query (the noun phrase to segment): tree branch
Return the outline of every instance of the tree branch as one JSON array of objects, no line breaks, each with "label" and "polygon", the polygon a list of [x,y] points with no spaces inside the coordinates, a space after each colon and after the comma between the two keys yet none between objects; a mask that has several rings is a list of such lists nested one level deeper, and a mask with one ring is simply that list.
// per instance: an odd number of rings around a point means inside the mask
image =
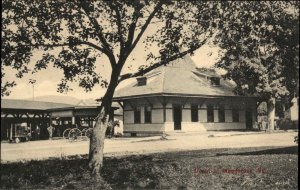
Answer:
[{"label": "tree branch", "polygon": [[128,35],[127,40],[125,46],[126,44],[126,49],[130,49],[130,47],[133,41],[135,31],[136,27],[136,23],[137,23],[139,17],[136,15],[138,15],[138,11],[140,11],[135,9],[134,13],[132,14],[135,16],[134,19],[130,25],[128,31]]},{"label": "tree branch", "polygon": [[111,47],[106,40],[102,32],[102,28],[101,27],[95,18],[90,16],[90,12],[88,7],[85,3],[87,2],[85,1],[80,1],[79,5],[83,10],[85,14],[88,18],[91,23],[92,24],[93,24],[98,34],[98,36],[103,46],[103,53],[106,54],[110,61],[112,67],[115,67],[116,63],[115,57],[111,48]]},{"label": "tree branch", "polygon": [[154,64],[150,66],[145,69],[140,70],[134,73],[130,73],[124,74],[119,77],[119,82],[120,82],[127,79],[139,76],[141,76],[151,71],[156,68],[160,67],[160,66],[168,64],[168,63],[184,56],[188,54],[193,52],[198,49],[207,42],[208,38],[207,38],[204,40],[199,44],[194,47],[193,47],[188,50],[184,51],[172,56],[165,60],[163,60]]},{"label": "tree branch", "polygon": [[[142,27],[138,35],[132,44],[128,51],[126,56],[128,56],[130,54],[137,44],[142,36],[149,25],[151,21],[155,15],[159,10],[162,6],[162,1],[159,1],[157,5],[155,7],[153,11],[149,16],[145,23]],[[133,32],[134,34],[134,29]]]},{"label": "tree branch", "polygon": [[42,47],[40,46],[47,47],[51,47],[49,48],[56,47],[71,46],[83,45],[87,45],[93,47],[93,48],[98,50],[102,52],[103,52],[103,48],[100,47],[90,42],[72,42],[74,43],[69,43],[53,44],[28,44],[22,45],[20,46],[27,47]]},{"label": "tree branch", "polygon": [[122,57],[123,55],[125,44],[122,33],[122,25],[121,16],[118,8],[117,5],[113,5],[113,2],[112,5],[111,5],[116,14],[117,23],[118,31],[119,38],[120,42],[120,57],[121,59],[121,55]]}]

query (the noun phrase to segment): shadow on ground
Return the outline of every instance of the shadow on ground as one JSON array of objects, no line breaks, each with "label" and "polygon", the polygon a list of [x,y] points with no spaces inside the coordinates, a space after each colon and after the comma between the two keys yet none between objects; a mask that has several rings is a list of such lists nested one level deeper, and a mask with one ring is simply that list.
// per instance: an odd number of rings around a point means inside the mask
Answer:
[{"label": "shadow on ground", "polygon": [[[157,188],[168,189],[178,188],[181,187],[179,180],[188,180],[179,173],[192,177],[190,172],[194,169],[189,166],[197,165],[200,163],[205,165],[208,159],[208,167],[212,167],[215,165],[221,167],[235,168],[240,166],[234,164],[235,157],[243,160],[244,158],[239,156],[252,156],[244,159],[250,160],[255,157],[261,159],[262,157],[266,158],[272,155],[278,156],[283,155],[298,155],[298,146],[293,146],[289,147],[262,147],[240,148],[233,149],[229,148],[186,151],[172,152],[138,156],[132,156],[105,160],[103,171],[103,178],[110,184],[112,188],[125,189],[129,187],[135,189],[146,188],[153,189]],[[210,165],[211,160],[220,160],[220,162]],[[243,167],[247,168],[254,167],[255,163],[248,167],[245,163]],[[162,183],[166,178],[168,182]],[[231,163],[226,167],[226,162]],[[113,168],[120,168],[117,170],[111,169]],[[177,181],[172,181],[174,177]],[[172,184],[177,184],[176,186],[172,186]]]},{"label": "shadow on ground", "polygon": [[[99,183],[95,183],[89,175],[87,155],[51,159],[40,161],[35,161],[15,163],[1,164],[1,182],[0,189],[97,189],[187,189],[223,189],[228,186],[234,189],[239,189],[241,184],[247,184],[247,188],[258,189],[297,189],[298,179],[298,167],[295,167],[298,161],[298,146],[290,147],[268,147],[212,149],[192,151],[170,152],[145,155],[141,155],[117,157],[105,157],[102,172],[103,182]],[[266,174],[256,173],[255,172],[250,175],[239,175],[224,173],[194,173],[198,167],[211,169],[218,168],[224,169],[233,168],[233,169],[263,167],[268,169]],[[289,176],[289,184],[282,185],[274,183],[287,177],[285,176]]]},{"label": "shadow on ground", "polygon": [[292,146],[290,147],[286,147],[278,148],[268,149],[256,151],[241,152],[233,153],[217,153],[216,156],[220,156],[235,155],[259,155],[276,154],[298,154],[298,146]]}]

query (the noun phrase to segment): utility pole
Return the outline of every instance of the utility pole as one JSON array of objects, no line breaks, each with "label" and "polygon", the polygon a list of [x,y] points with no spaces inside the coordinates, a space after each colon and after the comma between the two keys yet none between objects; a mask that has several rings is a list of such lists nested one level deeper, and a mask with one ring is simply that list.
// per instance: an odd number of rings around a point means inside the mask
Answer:
[{"label": "utility pole", "polygon": [[35,79],[29,79],[29,83],[32,84],[32,88],[33,94],[32,99],[34,102],[34,85],[36,81]]}]

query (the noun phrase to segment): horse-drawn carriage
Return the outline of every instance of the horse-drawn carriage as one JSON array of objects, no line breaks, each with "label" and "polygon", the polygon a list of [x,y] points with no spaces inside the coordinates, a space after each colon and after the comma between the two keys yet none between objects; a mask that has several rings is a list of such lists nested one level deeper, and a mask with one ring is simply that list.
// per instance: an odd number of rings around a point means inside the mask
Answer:
[{"label": "horse-drawn carriage", "polygon": [[86,137],[90,137],[93,128],[85,127],[77,127],[76,125],[72,125],[72,127],[69,127],[63,131],[62,137],[66,139],[75,140],[79,138]]},{"label": "horse-drawn carriage", "polygon": [[[90,138],[92,134],[93,128],[85,126],[81,126],[79,127],[76,125],[71,125],[73,126],[69,127],[63,131],[63,135],[62,133],[63,138],[71,140],[75,140],[80,138],[84,138],[85,137]],[[108,123],[107,132],[106,130],[106,135],[111,138],[114,132],[114,128],[115,126],[119,126],[119,122],[117,119],[116,121],[112,121]]]}]

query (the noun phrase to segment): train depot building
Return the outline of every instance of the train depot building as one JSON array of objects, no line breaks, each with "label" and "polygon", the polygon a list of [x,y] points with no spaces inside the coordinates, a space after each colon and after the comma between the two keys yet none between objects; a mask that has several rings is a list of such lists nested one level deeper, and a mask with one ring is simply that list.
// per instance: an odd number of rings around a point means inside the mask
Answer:
[{"label": "train depot building", "polygon": [[179,131],[193,131],[204,132],[214,130],[249,130],[254,129],[257,116],[257,98],[248,96],[237,96],[232,92],[235,86],[232,82],[222,79],[214,70],[197,68],[195,64],[188,55],[170,63],[166,66],[159,67],[141,77],[137,77],[128,85],[115,91],[114,101],[119,102],[123,108],[124,135],[135,136],[144,136],[174,132]]}]

